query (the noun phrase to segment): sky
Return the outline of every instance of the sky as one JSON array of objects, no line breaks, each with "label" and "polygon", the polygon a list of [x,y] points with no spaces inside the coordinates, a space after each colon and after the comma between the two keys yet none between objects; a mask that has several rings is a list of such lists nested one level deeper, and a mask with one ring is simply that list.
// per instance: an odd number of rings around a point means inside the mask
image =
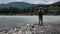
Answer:
[{"label": "sky", "polygon": [[3,4],[1,3],[6,4],[12,2],[25,2],[33,4],[50,4],[54,3],[58,1],[60,1],[60,0],[0,0],[0,4]]}]

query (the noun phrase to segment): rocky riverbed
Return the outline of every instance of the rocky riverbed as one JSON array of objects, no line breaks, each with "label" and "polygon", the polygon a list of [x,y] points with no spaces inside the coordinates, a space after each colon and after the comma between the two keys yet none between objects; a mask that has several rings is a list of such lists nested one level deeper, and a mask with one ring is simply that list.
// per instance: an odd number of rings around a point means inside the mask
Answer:
[{"label": "rocky riverbed", "polygon": [[0,29],[0,34],[60,34],[60,26],[58,25],[53,25],[55,26],[49,25],[40,26],[36,24],[27,24],[25,25],[19,26],[14,28],[8,29],[8,28],[1,30]]}]

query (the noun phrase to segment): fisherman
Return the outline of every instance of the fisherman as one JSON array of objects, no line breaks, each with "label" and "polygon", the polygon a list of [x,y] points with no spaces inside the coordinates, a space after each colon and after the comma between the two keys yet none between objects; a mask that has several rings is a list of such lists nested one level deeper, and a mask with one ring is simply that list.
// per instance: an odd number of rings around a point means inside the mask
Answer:
[{"label": "fisherman", "polygon": [[43,16],[44,10],[43,12],[42,7],[39,7],[38,13],[39,17],[39,25],[42,26],[43,26]]}]

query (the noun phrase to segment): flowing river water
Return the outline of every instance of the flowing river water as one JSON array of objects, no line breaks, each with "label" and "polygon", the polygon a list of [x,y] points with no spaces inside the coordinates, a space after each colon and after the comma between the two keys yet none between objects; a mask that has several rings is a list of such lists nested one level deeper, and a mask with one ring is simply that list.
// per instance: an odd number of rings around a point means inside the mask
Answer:
[{"label": "flowing river water", "polygon": [[[38,21],[38,16],[0,16],[0,29],[7,28],[11,28],[22,25],[27,24],[31,24],[38,23],[39,19]],[[53,24],[51,23],[59,24],[60,20],[60,16],[43,16],[43,20],[44,24],[47,23],[45,24],[50,23]]]}]

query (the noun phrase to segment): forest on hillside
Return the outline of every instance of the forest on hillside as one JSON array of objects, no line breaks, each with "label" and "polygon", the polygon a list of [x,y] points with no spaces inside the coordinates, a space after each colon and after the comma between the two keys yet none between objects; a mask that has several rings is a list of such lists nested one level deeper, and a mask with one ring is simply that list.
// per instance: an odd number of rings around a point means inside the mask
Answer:
[{"label": "forest on hillside", "polygon": [[39,7],[43,7],[42,8],[44,11],[44,15],[60,15],[60,5],[51,4],[51,5],[39,6],[36,6],[28,8],[19,8],[12,6],[11,6],[7,8],[8,7],[2,8],[0,8],[0,15],[37,15],[37,11],[39,10]]}]

